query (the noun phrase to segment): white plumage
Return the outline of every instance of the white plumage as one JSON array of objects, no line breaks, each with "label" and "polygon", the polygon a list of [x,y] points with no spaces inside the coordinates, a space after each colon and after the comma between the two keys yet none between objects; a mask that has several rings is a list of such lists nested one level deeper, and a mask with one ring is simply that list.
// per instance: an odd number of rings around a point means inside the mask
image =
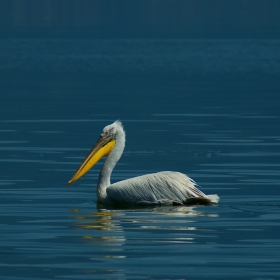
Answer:
[{"label": "white plumage", "polygon": [[148,205],[159,204],[199,204],[218,203],[219,199],[218,195],[206,195],[198,189],[196,183],[186,175],[179,172],[167,171],[149,174],[136,177],[111,184],[110,180],[113,169],[123,152],[125,144],[125,134],[121,121],[117,121],[112,124],[105,127],[98,141],[91,151],[74,174],[72,178],[67,184],[70,184],[82,176],[103,156],[108,156],[101,169],[98,182],[97,195],[99,202],[111,204],[117,203],[122,204]]}]

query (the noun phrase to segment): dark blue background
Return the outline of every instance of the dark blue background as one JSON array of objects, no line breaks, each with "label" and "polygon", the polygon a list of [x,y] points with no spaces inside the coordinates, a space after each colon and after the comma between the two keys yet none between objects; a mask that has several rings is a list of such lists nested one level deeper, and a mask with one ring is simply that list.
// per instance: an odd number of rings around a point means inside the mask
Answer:
[{"label": "dark blue background", "polygon": [[[59,277],[67,279],[275,279],[279,276],[279,217],[280,155],[279,151],[280,83],[279,1],[117,1],[1,0],[0,6],[0,279],[53,279]],[[184,172],[194,179],[206,194],[216,193],[222,198],[216,207],[158,207],[117,209],[109,206],[97,207],[96,184],[100,168],[99,163],[83,177],[68,188],[67,183],[75,170],[99,136],[103,128],[117,119],[123,121],[127,137],[126,148],[112,175],[113,182],[156,171],[171,170]]]},{"label": "dark blue background", "polygon": [[140,1],[120,0],[70,0],[66,1],[58,0],[1,0],[0,5],[0,35],[6,37],[14,36],[65,37],[126,37],[140,38],[153,37],[171,37],[176,38],[180,37],[229,38],[275,38],[280,36],[280,21],[279,17],[280,5],[278,0],[229,0],[225,1],[221,0],[208,1],[204,0],[178,0],[174,1],[164,0],[144,0]]}]

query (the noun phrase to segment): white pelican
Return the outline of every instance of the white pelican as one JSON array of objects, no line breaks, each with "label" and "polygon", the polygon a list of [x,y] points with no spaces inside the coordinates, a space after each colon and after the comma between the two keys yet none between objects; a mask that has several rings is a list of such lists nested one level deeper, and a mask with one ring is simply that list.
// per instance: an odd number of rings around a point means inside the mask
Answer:
[{"label": "white pelican", "polygon": [[69,185],[81,177],[103,157],[107,156],[99,175],[97,193],[98,201],[107,204],[127,204],[142,205],[165,204],[181,205],[184,204],[200,204],[217,203],[220,198],[216,195],[206,195],[196,188],[196,183],[186,175],[178,172],[168,171],[161,172],[144,175],[111,184],[110,180],[112,171],[122,154],[125,146],[125,134],[121,121],[115,121],[114,123],[105,127],[99,139],[72,177],[68,184]]}]

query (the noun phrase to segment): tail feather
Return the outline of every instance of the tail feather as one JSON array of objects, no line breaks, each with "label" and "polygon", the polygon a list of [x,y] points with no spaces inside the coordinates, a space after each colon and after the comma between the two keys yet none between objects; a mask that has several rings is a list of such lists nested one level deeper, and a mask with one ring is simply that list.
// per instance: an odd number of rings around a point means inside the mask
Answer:
[{"label": "tail feather", "polygon": [[207,196],[211,201],[213,203],[218,203],[220,199],[220,197],[216,194],[212,194],[214,195],[207,195]]}]

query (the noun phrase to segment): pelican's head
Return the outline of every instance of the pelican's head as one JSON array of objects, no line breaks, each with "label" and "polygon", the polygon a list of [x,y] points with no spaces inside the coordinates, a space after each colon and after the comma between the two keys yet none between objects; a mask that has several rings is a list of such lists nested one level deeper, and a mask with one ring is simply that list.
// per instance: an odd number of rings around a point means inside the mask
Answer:
[{"label": "pelican's head", "polygon": [[123,129],[122,125],[120,121],[116,121],[112,124],[107,126],[103,129],[103,133],[100,136],[98,140],[89,153],[85,158],[70,180],[69,179],[68,185],[69,185],[77,180],[81,177],[97,163],[102,157],[107,156],[110,154],[114,147],[115,147],[118,136],[118,132],[119,130],[123,131]]}]

